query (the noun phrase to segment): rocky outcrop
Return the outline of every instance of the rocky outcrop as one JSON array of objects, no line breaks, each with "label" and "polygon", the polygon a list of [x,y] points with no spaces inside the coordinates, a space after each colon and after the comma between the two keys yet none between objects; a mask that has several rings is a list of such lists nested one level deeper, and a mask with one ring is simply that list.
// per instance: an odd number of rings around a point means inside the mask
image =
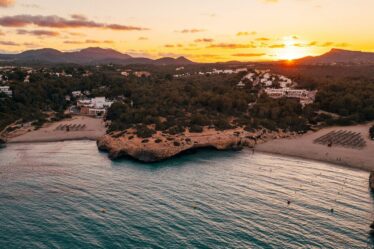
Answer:
[{"label": "rocky outcrop", "polygon": [[371,190],[374,191],[374,172],[371,172],[369,178],[369,185]]},{"label": "rocky outcrop", "polygon": [[190,135],[159,136],[147,139],[140,139],[140,138],[127,135],[120,136],[120,137],[108,135],[103,136],[97,140],[97,145],[99,150],[108,152],[111,159],[116,159],[124,157],[130,157],[140,161],[148,163],[161,161],[175,156],[188,151],[206,148],[212,148],[218,150],[239,150],[246,146],[254,146],[254,141],[249,139],[243,139],[234,134],[220,133],[215,132],[214,134],[200,134]]},{"label": "rocky outcrop", "polygon": [[275,131],[259,130],[251,132],[246,131],[242,128],[238,128],[222,131],[218,131],[214,129],[204,128],[203,132],[199,133],[191,133],[187,131],[181,134],[172,135],[163,133],[158,131],[151,138],[143,139],[136,136],[136,131],[132,129],[124,131],[113,132],[98,139],[97,144],[99,150],[108,152],[110,159],[116,159],[126,157],[130,157],[137,160],[148,163],[161,161],[189,151],[207,148],[219,150],[240,150],[244,147],[253,148],[257,144],[276,139],[295,136],[296,134],[279,131]]},{"label": "rocky outcrop", "polygon": [[4,148],[6,143],[6,140],[0,137],[0,148]]}]

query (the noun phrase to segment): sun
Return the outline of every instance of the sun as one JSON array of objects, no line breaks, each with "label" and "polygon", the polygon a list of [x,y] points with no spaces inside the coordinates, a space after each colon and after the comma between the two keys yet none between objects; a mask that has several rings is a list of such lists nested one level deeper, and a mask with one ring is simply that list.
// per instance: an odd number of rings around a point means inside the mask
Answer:
[{"label": "sun", "polygon": [[285,45],[281,48],[277,49],[276,53],[276,57],[280,60],[286,60],[290,61],[307,56],[309,53],[308,48],[300,46],[297,46],[295,39],[291,37],[284,37],[283,40],[283,45]]},{"label": "sun", "polygon": [[308,52],[306,48],[302,48],[296,47],[293,45],[285,45],[285,47],[283,48],[278,49],[278,50],[276,53],[276,57],[280,60],[286,60],[290,61],[307,56],[308,54]]}]

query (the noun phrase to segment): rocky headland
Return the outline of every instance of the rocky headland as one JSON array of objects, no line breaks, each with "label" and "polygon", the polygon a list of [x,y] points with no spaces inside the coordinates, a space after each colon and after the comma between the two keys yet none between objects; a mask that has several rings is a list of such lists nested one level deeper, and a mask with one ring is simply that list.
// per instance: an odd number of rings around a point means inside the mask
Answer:
[{"label": "rocky headland", "polygon": [[255,132],[247,132],[240,128],[236,129],[221,131],[206,128],[202,133],[191,133],[187,131],[181,134],[171,135],[158,132],[149,138],[139,138],[131,130],[119,132],[114,132],[101,137],[97,141],[97,145],[100,150],[108,152],[111,159],[117,159],[125,157],[130,157],[139,161],[149,163],[161,161],[192,150],[208,148],[219,150],[239,150],[245,147],[253,148],[256,143],[261,143],[270,139],[274,139],[292,136],[293,134],[278,132],[270,132],[262,130]]}]

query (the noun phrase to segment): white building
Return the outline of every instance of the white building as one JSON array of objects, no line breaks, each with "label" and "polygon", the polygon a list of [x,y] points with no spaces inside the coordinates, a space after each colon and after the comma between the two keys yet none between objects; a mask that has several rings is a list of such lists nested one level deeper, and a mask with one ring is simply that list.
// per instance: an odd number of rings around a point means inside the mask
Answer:
[{"label": "white building", "polygon": [[289,98],[293,98],[298,99],[303,106],[307,105],[308,104],[312,104],[315,100],[315,96],[316,98],[317,91],[310,91],[303,89],[299,89],[281,88],[277,89],[271,88],[267,88],[266,90],[265,88],[265,92],[269,97],[274,98],[280,98],[284,97]]},{"label": "white building", "polygon": [[222,72],[225,74],[233,74],[234,72],[234,70],[230,69],[226,69]]},{"label": "white building", "polygon": [[3,93],[9,96],[10,97],[12,97],[13,92],[11,91],[9,86],[0,86],[0,93]]},{"label": "white building", "polygon": [[235,70],[235,73],[247,72],[249,70],[246,68],[239,68]]},{"label": "white building", "polygon": [[114,103],[111,101],[107,101],[105,97],[96,97],[92,99],[91,100],[92,105],[96,108],[108,108]]},{"label": "white building", "polygon": [[87,115],[91,116],[102,117],[106,114],[107,110],[113,103],[112,101],[107,101],[105,97],[96,97],[91,99],[85,100],[78,100],[77,103],[77,107],[80,108],[80,113],[83,115]]},{"label": "white building", "polygon": [[78,98],[83,96],[82,92],[80,91],[73,91],[72,94],[73,97]]},{"label": "white building", "polygon": [[237,87],[241,88],[245,87],[245,83],[242,81],[240,81],[237,85]]},{"label": "white building", "polygon": [[150,73],[146,71],[136,71],[138,72],[134,72],[134,75],[139,78],[143,77],[147,77],[151,76],[151,73]]},{"label": "white building", "polygon": [[24,83],[30,83],[30,75],[27,75],[24,80]]}]

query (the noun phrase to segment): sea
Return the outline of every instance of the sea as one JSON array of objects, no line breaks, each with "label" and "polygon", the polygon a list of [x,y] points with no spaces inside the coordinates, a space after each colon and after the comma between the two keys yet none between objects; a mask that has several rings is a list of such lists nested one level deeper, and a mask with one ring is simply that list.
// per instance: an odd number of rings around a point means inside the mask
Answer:
[{"label": "sea", "polygon": [[370,233],[370,224],[374,221],[373,198],[368,186],[369,173],[326,163],[244,150],[239,152],[220,152],[212,150],[203,150],[155,164],[145,164],[127,159],[115,161],[108,160],[107,154],[98,151],[94,141],[70,141],[68,142],[28,144],[12,144],[0,150],[0,248],[64,248],[68,249],[83,248],[294,248],[373,248],[374,240]]}]

